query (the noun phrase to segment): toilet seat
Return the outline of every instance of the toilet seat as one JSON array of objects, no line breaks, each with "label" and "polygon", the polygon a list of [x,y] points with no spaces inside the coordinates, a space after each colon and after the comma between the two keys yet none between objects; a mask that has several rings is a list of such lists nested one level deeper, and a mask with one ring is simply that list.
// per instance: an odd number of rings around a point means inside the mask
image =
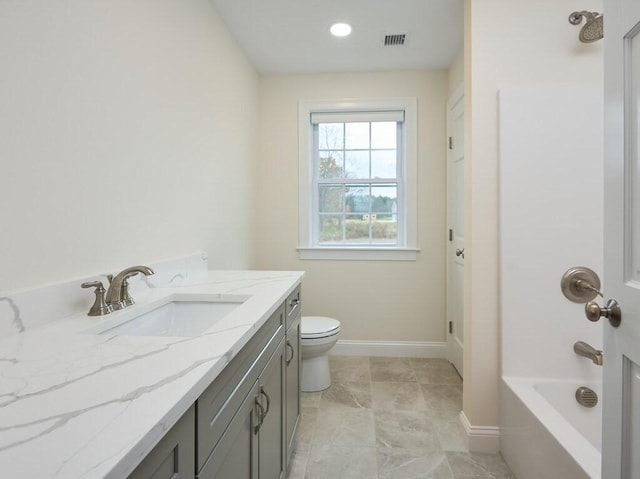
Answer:
[{"label": "toilet seat", "polygon": [[340,322],[332,318],[317,316],[303,316],[301,323],[301,339],[307,339],[322,338],[332,336],[338,334],[340,331]]}]

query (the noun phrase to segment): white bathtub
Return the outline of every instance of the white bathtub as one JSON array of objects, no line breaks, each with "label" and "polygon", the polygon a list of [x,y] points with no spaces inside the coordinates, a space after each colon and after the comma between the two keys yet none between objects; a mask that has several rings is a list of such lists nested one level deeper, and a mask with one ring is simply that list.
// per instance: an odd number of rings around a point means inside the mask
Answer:
[{"label": "white bathtub", "polygon": [[586,408],[578,404],[575,398],[575,390],[581,386],[591,387],[601,399],[601,385],[582,381],[566,381],[542,379],[503,377],[501,383],[501,451],[505,459],[518,479],[601,479],[601,421],[602,413],[600,403],[594,408]]}]

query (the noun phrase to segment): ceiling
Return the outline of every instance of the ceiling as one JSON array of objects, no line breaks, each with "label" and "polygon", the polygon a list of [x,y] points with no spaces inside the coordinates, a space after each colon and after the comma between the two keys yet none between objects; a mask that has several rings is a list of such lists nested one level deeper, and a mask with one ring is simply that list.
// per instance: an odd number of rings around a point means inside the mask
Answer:
[{"label": "ceiling", "polygon": [[[263,74],[291,74],[337,72],[447,69],[463,44],[463,0],[211,0],[218,13],[259,72]],[[334,22],[345,22],[352,25],[353,33],[344,39],[330,36],[328,29]],[[391,34],[406,34],[405,45],[384,46],[384,36]]]}]

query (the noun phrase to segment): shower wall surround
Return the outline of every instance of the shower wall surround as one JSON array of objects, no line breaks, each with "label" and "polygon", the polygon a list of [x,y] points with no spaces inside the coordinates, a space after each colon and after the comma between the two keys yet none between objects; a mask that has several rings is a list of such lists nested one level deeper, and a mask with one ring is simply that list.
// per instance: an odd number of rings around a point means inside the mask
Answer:
[{"label": "shower wall surround", "polygon": [[594,380],[600,377],[601,369],[573,352],[573,343],[582,339],[600,350],[603,342],[601,323],[591,323],[585,318],[582,305],[570,302],[561,294],[560,279],[566,270],[574,266],[588,266],[602,278],[603,269],[603,109],[602,90],[580,85],[552,86],[504,89],[500,91],[500,181],[499,185],[502,364],[502,376],[562,378],[587,377]]},{"label": "shower wall surround", "polygon": [[600,458],[601,412],[598,408],[588,409],[577,403],[573,394],[579,386],[586,386],[601,391],[602,367],[574,353],[573,344],[583,340],[598,349],[602,348],[602,323],[592,323],[585,318],[583,305],[570,302],[561,294],[560,279],[566,270],[575,266],[587,266],[603,277],[603,89],[579,85],[552,86],[502,89],[499,96],[500,128],[499,198],[500,212],[500,290],[502,378],[500,383],[501,453],[518,478],[561,477],[565,479],[600,478]]}]

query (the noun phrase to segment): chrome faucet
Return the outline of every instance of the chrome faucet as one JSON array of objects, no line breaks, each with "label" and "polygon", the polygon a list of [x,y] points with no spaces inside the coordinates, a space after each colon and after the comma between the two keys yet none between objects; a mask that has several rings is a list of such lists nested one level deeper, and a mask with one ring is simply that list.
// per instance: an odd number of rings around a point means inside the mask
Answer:
[{"label": "chrome faucet", "polygon": [[599,365],[603,365],[603,350],[597,350],[590,345],[582,341],[579,341],[575,343],[573,348],[575,353],[579,355],[587,358],[593,361],[594,364]]},{"label": "chrome faucet", "polygon": [[106,303],[111,306],[115,310],[123,309],[135,303],[129,294],[128,289],[128,278],[142,272],[146,276],[155,274],[151,268],[144,266],[133,266],[125,269],[113,277],[109,277],[110,283],[106,296]]}]

